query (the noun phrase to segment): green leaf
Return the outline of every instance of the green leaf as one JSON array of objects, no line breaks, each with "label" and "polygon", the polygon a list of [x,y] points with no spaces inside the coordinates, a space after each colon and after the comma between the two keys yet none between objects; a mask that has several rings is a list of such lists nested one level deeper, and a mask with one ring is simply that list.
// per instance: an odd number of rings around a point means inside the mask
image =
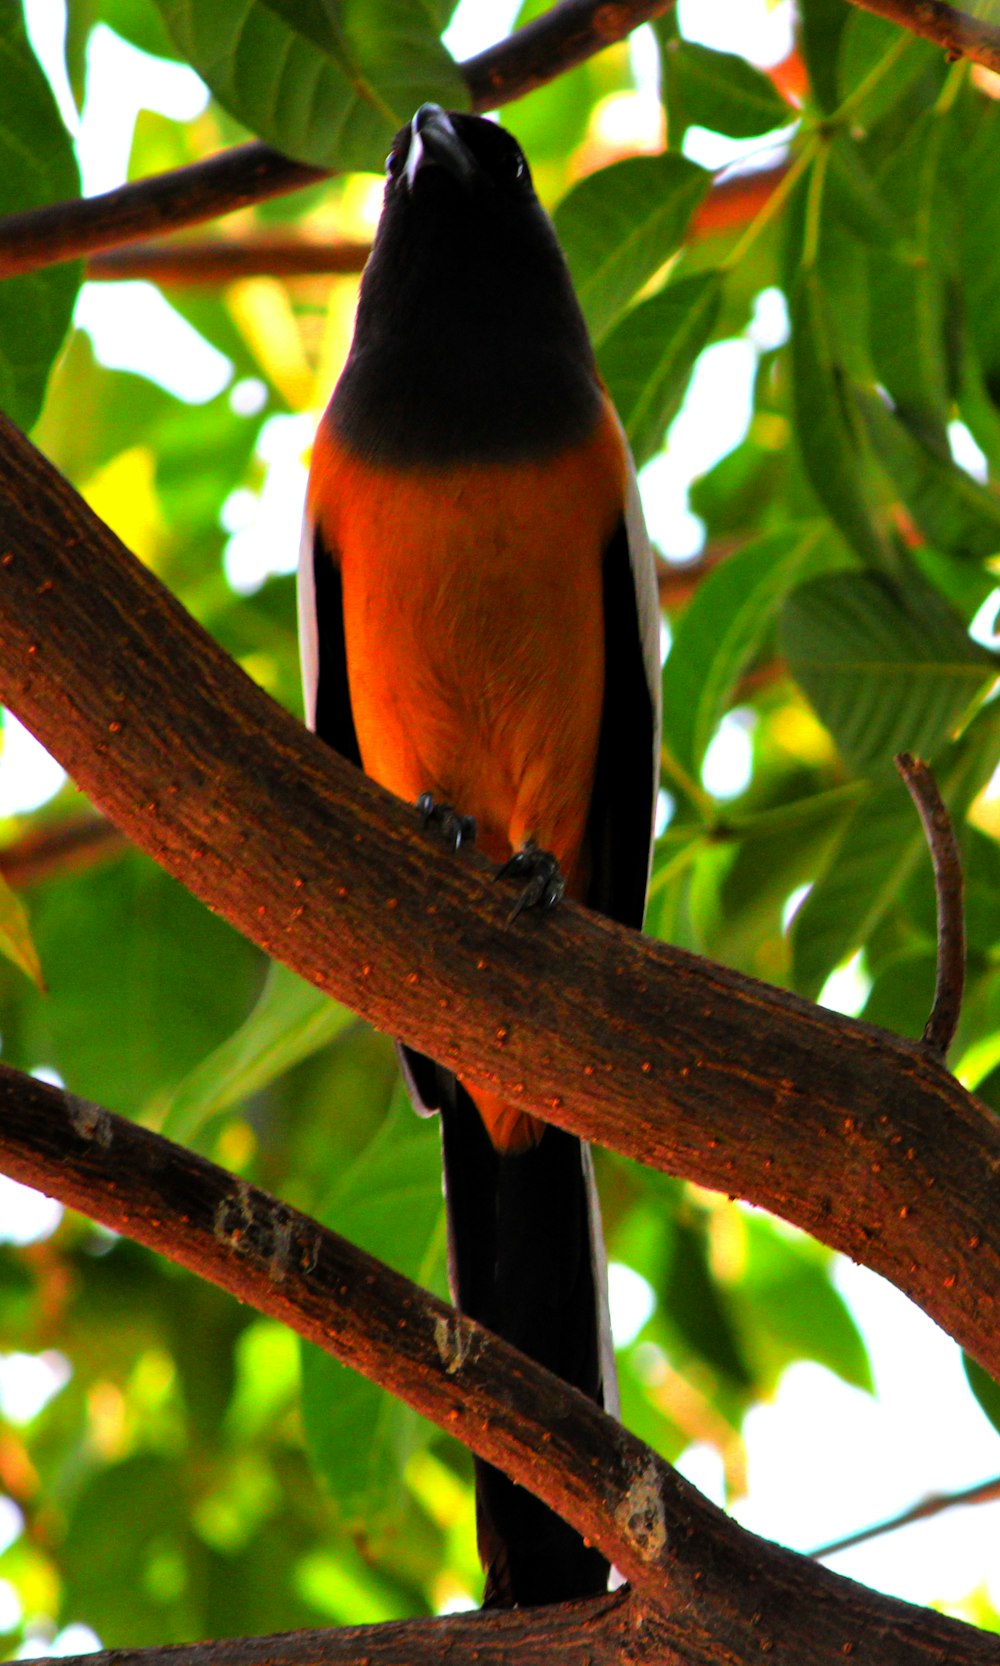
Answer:
[{"label": "green leaf", "polygon": [[161,1131],[168,1137],[186,1144],[204,1143],[217,1121],[235,1104],[262,1090],[295,1064],[324,1047],[356,1021],[353,1014],[282,965],[273,962],[260,997],[244,1023],[193,1070],[175,1090],[161,1111]]},{"label": "green leaf", "polygon": [[[44,999],[24,983],[22,999],[8,984],[5,990],[4,1053],[10,1063],[29,1070],[43,1063],[52,1067],[81,1094],[107,1104],[123,1114],[140,1114],[154,1095],[168,1092],[238,1025],[260,988],[264,963],[261,954],[145,857],[131,854],[83,873],[50,878],[32,894],[33,933],[50,991]],[[94,1012],[105,1013],[107,1022],[95,1023]]]},{"label": "green leaf", "polygon": [[868,170],[862,150],[845,134],[839,133],[829,146],[826,197],[831,211],[863,242],[880,250],[897,242],[902,232],[898,217]]},{"label": "green leaf", "polygon": [[687,773],[697,777],[707,748],[728,705],[735,686],[757,649],[781,602],[811,561],[822,567],[834,556],[825,523],[816,522],[765,536],[745,546],[716,567],[699,586],[677,625],[663,675],[664,742]]},{"label": "green leaf", "polygon": [[925,537],[936,547],[954,556],[981,560],[1000,551],[1000,495],[973,479],[950,458],[932,446],[923,444],[878,397],[858,389],[857,396],[875,451],[899,490],[902,499]]},{"label": "green leaf", "polygon": [[891,568],[895,563],[894,552],[882,525],[871,477],[871,460],[866,436],[853,396],[853,390],[841,363],[832,317],[816,270],[805,268],[798,279],[793,299],[792,361],[796,435],[806,473],[819,501],[863,560],[879,568]]},{"label": "green leaf", "polygon": [[44,991],[45,986],[40,960],[32,936],[27,912],[20,898],[0,875],[0,953],[29,977],[39,990]]},{"label": "green leaf", "polygon": [[697,950],[732,967],[774,983],[786,984],[790,966],[790,948],[784,928],[784,913],[791,893],[823,871],[860,796],[865,795],[866,783],[847,783],[842,787],[785,802],[723,823],[719,833],[706,845],[705,855],[694,871],[689,906],[698,930]]},{"label": "green leaf", "polygon": [[831,114],[838,102],[837,67],[840,42],[850,13],[840,0],[799,0],[798,15],[801,46],[808,73],[810,87],[822,110]]},{"label": "green leaf", "polygon": [[394,0],[391,6],[372,5],[369,0],[343,0],[334,8],[319,0],[156,0],[177,46],[206,81],[221,104],[254,132],[292,156],[321,167],[379,171],[394,134],[423,102],[436,101],[454,109],[468,106],[468,92],[461,74],[439,39],[432,11],[422,0]]},{"label": "green leaf", "polygon": [[686,1211],[675,1223],[669,1254],[660,1289],[662,1315],[669,1327],[676,1331],[690,1349],[713,1367],[736,1389],[746,1392],[753,1386],[753,1373],[745,1358],[728,1293],[720,1288],[709,1269],[707,1231],[701,1215]]},{"label": "green leaf", "polygon": [[885,772],[895,753],[905,749],[932,758],[948,736],[961,725],[976,698],[984,693],[997,674],[997,658],[971,639],[949,604],[913,571],[904,590],[885,576],[872,573],[829,573],[810,581],[788,598],[781,623],[781,643],[791,671],[852,769],[858,773]]},{"label": "green leaf", "polygon": [[[794,982],[798,992],[815,999],[830,972],[867,941],[903,892],[918,862],[928,863],[926,883],[931,884],[925,838],[917,816],[901,782],[873,791],[852,817],[826,871],[817,880],[796,915],[791,929]],[[1000,731],[1000,717],[992,705],[985,709],[961,740],[946,748],[936,764],[937,781],[956,825],[994,766]]]},{"label": "green leaf", "polygon": [[851,112],[852,122],[866,129],[872,128],[899,102],[912,82],[929,68],[936,67],[941,55],[928,43],[901,29],[896,24],[867,12],[852,11],[847,16],[840,41],[837,69],[839,99],[852,97]]},{"label": "green leaf", "polygon": [[669,79],[669,110],[673,116],[675,98],[679,102],[685,125],[694,124],[738,138],[748,138],[768,133],[795,120],[796,112],[787,104],[768,77],[740,56],[715,50],[687,40],[676,40],[669,45],[666,55]]},{"label": "green leaf", "polygon": [[747,1270],[736,1286],[741,1312],[751,1321],[754,1352],[763,1349],[774,1354],[777,1370],[799,1359],[813,1360],[839,1375],[847,1384],[873,1393],[874,1383],[864,1340],[847,1305],[832,1282],[833,1256],[813,1241],[761,1217],[749,1216],[742,1223],[748,1239]]},{"label": "green leaf", "polygon": [[[47,81],[29,45],[20,7],[8,2],[0,20],[0,82],[4,92],[0,107],[0,217],[79,196],[80,184],[73,148]],[[50,370],[68,329],[81,277],[82,267],[74,261],[0,282],[0,408],[25,431],[31,428],[39,414]]]},{"label": "green leaf", "polygon": [[600,369],[626,431],[638,468],[661,448],[666,429],[681,404],[696,359],[709,338],[720,308],[723,275],[711,270],[676,282],[630,310],[605,338],[598,355]]},{"label": "green leaf", "polygon": [[992,102],[979,113],[972,139],[964,154],[961,178],[962,202],[960,255],[966,319],[987,387],[996,405],[1000,391],[1000,310],[995,303],[1000,287],[1000,108]]},{"label": "green leaf", "polygon": [[[381,1389],[310,1345],[303,1343],[303,1416],[308,1445],[344,1520],[376,1536],[400,1505],[403,1469],[407,1456],[432,1433],[410,1410]],[[425,1286],[440,1273],[444,1244],[440,1149],[436,1126],[416,1117],[400,1090],[388,1120],[344,1178],[321,1217],[324,1224]]]},{"label": "green leaf", "polygon": [[876,372],[900,414],[919,436],[945,449],[955,371],[951,361],[955,331],[949,267],[953,242],[952,216],[954,194],[947,151],[948,120],[931,108],[912,124],[903,143],[893,148],[879,175],[878,188],[896,216],[903,233],[894,250],[882,249],[872,255],[868,279],[871,298],[871,350]]},{"label": "green leaf", "polygon": [[711,185],[711,173],[684,158],[671,154],[629,157],[591,174],[569,192],[556,209],[555,224],[593,340],[598,346],[639,290],[654,277],[680,245],[694,211]]},{"label": "green leaf", "polygon": [[996,1429],[1000,1433],[1000,1384],[995,1381],[975,1359],[963,1352],[963,1363],[969,1386],[986,1416]]}]

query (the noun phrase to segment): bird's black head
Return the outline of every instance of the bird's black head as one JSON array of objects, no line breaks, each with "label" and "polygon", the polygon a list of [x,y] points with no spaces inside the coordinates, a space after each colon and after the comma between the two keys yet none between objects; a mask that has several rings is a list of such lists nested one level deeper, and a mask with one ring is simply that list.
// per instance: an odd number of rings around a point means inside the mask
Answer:
[{"label": "bird's black head", "polygon": [[361,289],[354,342],[330,412],[344,441],[374,461],[413,466],[548,455],[581,438],[596,422],[601,398],[586,330],[551,222],[536,197],[527,163],[514,138],[493,121],[424,104],[395,138],[389,157],[383,211]]}]

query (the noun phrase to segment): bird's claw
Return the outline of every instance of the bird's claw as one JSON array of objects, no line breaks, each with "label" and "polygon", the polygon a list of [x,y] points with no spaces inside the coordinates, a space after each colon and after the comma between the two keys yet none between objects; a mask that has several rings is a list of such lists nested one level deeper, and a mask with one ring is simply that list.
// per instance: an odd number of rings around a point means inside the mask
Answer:
[{"label": "bird's claw", "polygon": [[425,792],[418,797],[416,807],[424,827],[434,826],[440,831],[443,841],[450,850],[456,851],[465,843],[474,842],[476,835],[476,823],[475,818],[460,814],[450,804],[437,802],[431,793]]},{"label": "bird's claw", "polygon": [[555,857],[552,853],[541,849],[529,840],[498,869],[495,879],[523,879],[525,883],[507,918],[507,925],[512,924],[524,910],[537,908],[546,912],[557,904],[565,894],[565,882]]}]

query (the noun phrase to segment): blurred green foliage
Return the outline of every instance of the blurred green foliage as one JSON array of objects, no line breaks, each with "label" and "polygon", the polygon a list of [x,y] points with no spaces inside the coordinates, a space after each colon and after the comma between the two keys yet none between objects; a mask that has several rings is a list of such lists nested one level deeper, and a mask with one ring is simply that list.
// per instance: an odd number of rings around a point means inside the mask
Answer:
[{"label": "blurred green foliage", "polygon": [[[1000,531],[1000,338],[995,300],[1000,205],[1000,112],[982,78],[884,22],[829,0],[802,0],[798,51],[783,78],[682,39],[672,16],[657,25],[664,107],[631,142],[604,118],[642,107],[623,45],[520,100],[506,112],[556,218],[599,345],[601,365],[641,462],[657,457],[703,351],[745,334],[759,297],[791,327],[759,347],[746,435],[691,488],[706,547],[689,577],[669,576],[663,777],[671,812],[657,849],[648,929],[811,997],[856,952],[871,985],[863,1015],[911,1036],[921,1032],[934,978],[934,896],[920,830],[889,763],[903,746],[929,753],[958,820],[970,885],[970,992],[953,1058],[966,1081],[1000,1104],[1000,799],[986,791],[1000,754],[993,651],[968,635],[974,617],[991,622]],[[23,1251],[0,1245],[0,1353],[62,1358],[67,1381],[36,1416],[0,1418],[0,1487],[24,1517],[0,1561],[18,1618],[2,1647],[82,1621],[113,1647],[431,1612],[478,1596],[469,1460],[462,1450],[362,1381],[142,1250],[74,1218]],[[139,855],[105,842],[99,860],[68,860],[0,902],[2,1057],[183,1139],[319,1217],[439,1292],[446,1287],[437,1134],[402,1101],[391,1045],[264,958]],[[224,392],[191,406],[141,376],[97,364],[88,337],[67,330],[80,269],[68,265],[0,287],[0,400],[132,547],[261,684],[299,709],[293,596],[294,506],[269,576],[234,589],[232,555],[242,522],[264,503],[277,449],[303,451],[349,341],[355,280],[247,278],[221,289],[170,290],[170,302],[233,366]],[[450,5],[378,0],[329,5],[256,0],[69,0],[70,84],[83,100],[92,31],[106,24],[140,49],[193,63],[214,96],[187,127],[144,112],[135,130],[133,176],[179,165],[254,132],[293,154],[343,170],[329,185],[243,212],[240,232],[272,228],[324,238],[366,236],[386,142],[423,97],[462,103],[462,80],[439,38]],[[795,1360],[815,1360],[859,1388],[871,1387],[867,1355],[821,1248],[759,1215],[599,1153],[609,1254],[648,1282],[650,1316],[620,1352],[624,1420],[670,1458],[703,1441],[720,1454],[731,1496],[745,1484],[741,1423]],[[2,213],[70,196],[78,187],[71,143],[11,4],[0,16]],[[713,215],[712,175],[679,153],[692,123],[738,139],[786,129],[787,152]],[[86,808],[69,785],[39,810],[2,823],[3,845],[25,852],[80,820]],[[749,767],[734,793],[704,770],[720,731],[741,733]],[[950,450],[957,421],[982,451],[982,478],[974,480]],[[978,1375],[972,1387],[995,1421],[998,1389]],[[47,994],[18,971],[37,950]],[[972,1594],[968,1617],[996,1624],[984,1595]]]}]

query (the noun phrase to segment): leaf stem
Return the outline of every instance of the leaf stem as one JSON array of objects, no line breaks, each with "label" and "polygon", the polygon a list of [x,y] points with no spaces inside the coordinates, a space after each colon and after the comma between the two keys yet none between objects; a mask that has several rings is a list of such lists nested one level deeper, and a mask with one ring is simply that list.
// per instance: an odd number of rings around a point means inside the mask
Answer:
[{"label": "leaf stem", "polygon": [[744,258],[757,239],[786,201],[814,155],[817,147],[817,137],[810,136],[795,162],[752,220],[744,233],[728,256],[721,264],[723,270],[727,271],[736,267]]}]

